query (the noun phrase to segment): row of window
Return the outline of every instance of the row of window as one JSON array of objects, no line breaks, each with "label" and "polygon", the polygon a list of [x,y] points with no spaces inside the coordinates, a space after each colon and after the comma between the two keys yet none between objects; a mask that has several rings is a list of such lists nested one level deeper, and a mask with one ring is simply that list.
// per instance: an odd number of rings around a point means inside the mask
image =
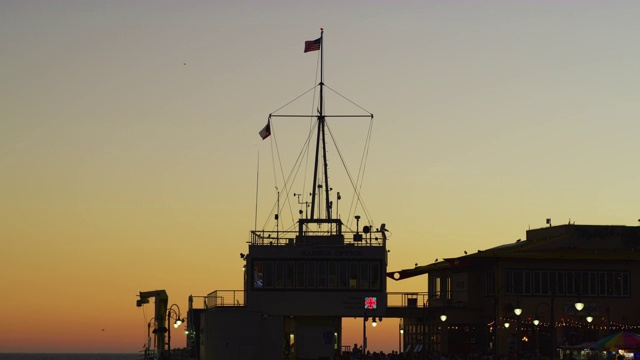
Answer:
[{"label": "row of window", "polygon": [[321,260],[307,261],[293,261],[253,260],[252,265],[252,288],[257,289],[307,289],[382,290],[382,265],[380,261],[325,261]]},{"label": "row of window", "polygon": [[[548,296],[552,295],[567,296],[578,296],[593,297],[597,296],[618,297],[625,297],[630,295],[630,277],[628,272],[614,271],[564,271],[542,270],[521,270],[511,269],[505,271],[505,291],[507,295],[539,295]],[[485,295],[493,295],[495,290],[494,285],[495,272],[491,271],[484,274],[483,281],[483,291]]]}]

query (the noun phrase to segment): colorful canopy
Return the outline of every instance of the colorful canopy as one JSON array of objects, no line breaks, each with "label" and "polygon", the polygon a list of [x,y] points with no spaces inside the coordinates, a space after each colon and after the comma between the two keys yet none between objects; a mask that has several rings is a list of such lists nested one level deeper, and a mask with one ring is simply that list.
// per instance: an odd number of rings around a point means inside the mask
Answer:
[{"label": "colorful canopy", "polygon": [[623,332],[616,333],[603,338],[595,342],[597,348],[606,350],[613,351],[621,349],[640,349],[640,335],[634,333],[621,331]]}]

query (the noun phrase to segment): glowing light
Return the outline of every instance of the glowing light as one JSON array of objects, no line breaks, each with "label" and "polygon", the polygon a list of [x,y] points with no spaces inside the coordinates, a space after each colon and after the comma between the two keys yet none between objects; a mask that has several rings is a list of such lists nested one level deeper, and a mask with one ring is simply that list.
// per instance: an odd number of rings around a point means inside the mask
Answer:
[{"label": "glowing light", "polygon": [[517,306],[514,310],[514,312],[517,316],[521,315],[522,311],[522,309],[518,307]]}]

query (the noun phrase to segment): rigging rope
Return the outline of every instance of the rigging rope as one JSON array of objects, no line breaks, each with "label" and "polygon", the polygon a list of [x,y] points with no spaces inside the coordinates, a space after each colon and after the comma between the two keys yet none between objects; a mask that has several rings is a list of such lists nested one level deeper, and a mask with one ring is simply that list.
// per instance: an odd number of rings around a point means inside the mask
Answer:
[{"label": "rigging rope", "polygon": [[357,107],[369,114],[373,116],[373,114],[356,103],[349,99],[343,95],[339,93],[327,85],[325,84],[324,86],[352,104]]},{"label": "rigging rope", "polygon": [[[298,155],[295,161],[291,171],[289,175],[285,178],[284,174],[281,170],[282,177],[284,182],[283,191],[285,195],[285,202],[289,203],[290,208],[289,192],[290,194],[290,185],[293,179],[295,179],[297,174],[300,169],[302,163],[301,159],[305,153],[305,149],[309,148],[310,139],[312,138],[314,131],[309,133],[309,134],[303,146],[303,148]],[[281,169],[283,169],[277,145],[277,141],[274,136],[273,142],[276,142],[276,152],[278,155],[277,157],[272,154],[272,159],[277,159]],[[277,209],[277,204],[274,204],[271,211],[264,224],[262,228],[266,227],[266,226],[270,219],[274,214]],[[275,162],[274,160],[273,164],[274,178],[276,177]],[[291,216],[294,224],[296,220],[293,220],[293,213]],[[273,129],[272,134],[273,136]]]},{"label": "rigging rope", "polygon": [[[263,226],[263,230],[275,213],[280,215],[280,210],[288,206],[292,224],[290,228],[294,226],[296,222],[289,197],[290,193],[290,186],[302,167],[302,159],[306,157],[302,186],[306,189],[308,168],[311,160],[311,140],[317,126],[317,116],[309,115],[310,118],[308,136],[301,150],[296,159],[289,175],[285,177],[281,158],[273,124],[271,124],[271,146],[272,168],[275,185],[279,195],[285,194],[285,201],[282,205],[274,204]],[[360,195],[369,151],[373,120],[373,114],[356,103],[325,84],[321,84],[356,107],[371,115],[371,119],[365,142],[365,146],[361,159],[357,177],[355,182],[337,145],[336,140],[328,127],[330,136],[339,156],[354,191],[347,217],[351,220],[351,213],[356,211],[358,203],[362,208],[369,222],[374,222]],[[269,122],[272,115],[299,99],[313,90],[313,101],[311,107],[311,115],[316,108],[319,115],[322,104],[315,103],[317,89],[320,85],[318,79],[321,64],[319,55],[318,57],[315,78],[316,85],[272,112],[269,117]],[[307,198],[318,190],[313,188],[311,193],[302,192],[302,206],[308,207]],[[278,173],[276,169],[276,161],[280,168],[280,175],[283,181],[283,189],[281,194],[278,186]],[[317,213],[322,214],[322,193],[318,192]],[[324,166],[318,174],[319,179],[315,179],[319,184],[323,184]],[[347,227],[353,221],[348,219]]]},{"label": "rigging rope", "polygon": [[[354,184],[353,178],[347,166],[343,156],[336,142],[330,127],[326,125],[333,143],[354,191],[353,197],[352,198],[352,205],[349,206],[348,219],[351,219],[351,212],[353,207],[354,213],[358,203],[360,204],[368,220],[373,224],[373,220],[360,195],[360,190],[362,186],[364,175],[364,170],[366,166],[366,160],[368,157],[368,152],[370,141],[372,124],[373,120],[372,118],[365,142],[365,147],[361,161],[356,182]],[[351,220],[347,221],[347,228]],[[358,199],[355,202],[353,199]]]},{"label": "rigging rope", "polygon": [[301,97],[305,95],[309,92],[315,89],[318,85],[314,85],[312,88],[306,91],[297,97],[287,103],[274,111],[271,112],[271,114],[275,114],[278,111],[282,109],[292,103],[299,99]]},{"label": "rigging rope", "polygon": [[[276,189],[278,189],[277,172],[275,168],[276,160],[280,167],[280,172],[284,182],[283,187],[283,191],[285,195],[285,202],[279,207],[276,205],[275,213],[280,214],[281,209],[288,205],[289,209],[289,214],[291,218],[291,222],[295,224],[294,212],[291,207],[291,202],[289,199],[290,188],[289,190],[289,180],[293,174],[293,169],[295,169],[299,159],[304,155],[307,159],[305,167],[303,182],[303,190],[306,186],[306,176],[309,164],[310,139],[314,126],[313,115],[310,115],[309,130],[310,135],[305,142],[304,151],[300,153],[288,178],[284,177],[282,162],[273,125],[271,125],[271,132],[273,136],[271,141],[272,147],[271,155],[272,159],[274,181],[276,185]],[[271,113],[270,115],[275,113],[292,103],[313,90],[313,101],[311,107],[311,114],[313,114],[313,110],[316,106],[315,102],[318,85],[314,85],[313,87],[303,93]],[[314,83],[317,83],[320,66],[320,58],[318,57]],[[273,208],[268,217],[265,221],[265,225],[274,214],[274,210]],[[306,202],[304,190],[302,193],[303,197],[302,202]],[[274,150],[273,152],[274,142],[276,156],[274,156]],[[296,175],[299,170],[300,166],[297,166]]]}]

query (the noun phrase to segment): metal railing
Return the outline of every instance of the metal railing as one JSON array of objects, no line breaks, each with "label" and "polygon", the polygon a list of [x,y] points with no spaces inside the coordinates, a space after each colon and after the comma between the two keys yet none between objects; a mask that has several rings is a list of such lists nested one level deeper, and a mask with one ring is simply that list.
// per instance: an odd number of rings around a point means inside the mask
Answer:
[{"label": "metal railing", "polygon": [[[308,230],[304,236],[315,237],[326,237],[328,245],[368,246],[383,246],[384,242],[380,233],[375,232],[366,234],[349,231],[344,231],[340,234],[333,234],[322,231],[313,232]],[[298,230],[285,230],[283,231],[251,231],[251,237],[248,243],[252,245],[266,245],[292,246],[297,244],[296,240],[298,234]]]},{"label": "metal railing", "polygon": [[416,307],[421,308],[428,305],[428,293],[424,292],[413,292],[409,293],[397,292],[387,292],[387,307],[410,307],[414,308]]},{"label": "metal railing", "polygon": [[455,299],[455,294],[451,293],[452,299],[448,299],[445,303],[443,298],[434,295],[427,292],[412,292],[408,293],[400,292],[387,292],[387,307],[394,307],[418,308],[429,307],[442,307],[443,305],[447,307],[459,307],[457,308],[468,306],[467,302],[457,301]]},{"label": "metal railing", "polygon": [[218,290],[208,294],[206,298],[205,307],[207,309],[218,307],[241,307],[245,306],[245,295],[243,290]]},{"label": "metal railing", "polygon": [[[387,292],[387,307],[415,308],[420,308],[432,306],[441,308],[443,299],[431,296],[426,292]],[[199,308],[208,309],[216,307],[242,307],[246,306],[245,301],[245,292],[242,290],[217,290],[210,293],[206,296],[193,296],[194,299],[202,299],[202,307],[194,306],[194,308]],[[466,305],[459,302],[454,302],[449,300],[446,305],[448,307],[463,307]]]}]

